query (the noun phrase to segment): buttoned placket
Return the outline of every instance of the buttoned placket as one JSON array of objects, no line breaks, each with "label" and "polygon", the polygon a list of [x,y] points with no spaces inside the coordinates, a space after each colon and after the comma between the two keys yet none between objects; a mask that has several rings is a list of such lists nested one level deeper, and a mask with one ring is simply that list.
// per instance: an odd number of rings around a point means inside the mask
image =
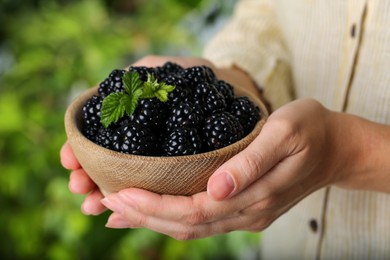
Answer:
[{"label": "buttoned placket", "polygon": [[337,90],[337,98],[335,102],[335,108],[340,111],[345,111],[348,105],[348,98],[350,89],[353,81],[355,68],[358,61],[359,51],[363,30],[363,26],[366,13],[367,9],[367,0],[349,0],[348,3],[348,12],[349,14],[347,18],[348,19],[345,38],[346,39],[343,66],[339,73],[340,82],[340,86]]},{"label": "buttoned placket", "polygon": [[[361,43],[364,26],[365,17],[367,12],[368,5],[367,0],[349,0],[349,10],[348,23],[349,29],[346,30],[346,46],[344,69],[340,73],[343,82],[338,90],[339,92],[337,96],[338,97],[337,104],[340,111],[346,111],[348,104],[349,93],[354,79],[354,72],[359,56],[359,50]],[[316,259],[325,259],[327,250],[324,246],[324,239],[326,239],[326,217],[329,195],[332,190],[331,188],[327,188],[324,194],[322,213],[320,218],[313,218],[308,221],[308,227],[312,232],[318,236],[318,241]]]},{"label": "buttoned placket", "polygon": [[305,231],[307,239],[306,240],[306,245],[305,259],[315,259],[319,256],[321,241],[323,233],[324,227],[325,205],[326,207],[327,194],[330,188],[325,188],[318,191],[311,196],[315,196],[314,201],[323,201],[323,203],[318,205],[318,207],[311,209],[311,213],[306,220],[306,231]]}]

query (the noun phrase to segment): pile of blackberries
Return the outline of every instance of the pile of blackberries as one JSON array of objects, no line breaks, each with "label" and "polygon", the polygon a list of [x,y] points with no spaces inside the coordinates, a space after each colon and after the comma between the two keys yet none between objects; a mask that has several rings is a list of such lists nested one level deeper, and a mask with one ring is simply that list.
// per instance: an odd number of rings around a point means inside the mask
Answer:
[{"label": "pile of blackberries", "polygon": [[130,116],[125,115],[116,122],[105,128],[100,121],[100,115],[103,99],[113,92],[124,92],[122,77],[127,70],[119,69],[113,70],[107,78],[99,84],[98,94],[91,97],[83,107],[84,122],[83,127],[83,133],[90,140],[106,148],[124,153],[149,156],[175,156],[196,154],[215,150],[229,145],[241,139],[251,132],[261,117],[259,108],[247,97],[242,97],[235,96],[232,86],[227,82],[217,79],[212,70],[206,66],[197,66],[184,68],[175,63],[168,62],[158,67],[129,67],[128,71],[137,72],[141,80],[146,81],[149,73],[160,82],[175,86],[174,90],[168,94],[168,102],[162,102],[156,98],[150,98],[140,99],[134,113]]}]

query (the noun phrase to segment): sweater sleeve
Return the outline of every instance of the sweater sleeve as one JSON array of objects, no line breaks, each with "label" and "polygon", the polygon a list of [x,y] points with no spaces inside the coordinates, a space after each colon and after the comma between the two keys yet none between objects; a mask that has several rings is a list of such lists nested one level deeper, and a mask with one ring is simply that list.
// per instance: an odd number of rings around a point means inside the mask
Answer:
[{"label": "sweater sleeve", "polygon": [[232,17],[222,30],[208,43],[203,52],[203,56],[212,62],[218,67],[222,67],[227,68],[236,66],[248,73],[258,85],[264,89],[264,95],[270,102],[275,109],[292,100],[293,96],[293,84],[289,62],[289,57],[286,45],[284,44],[283,39],[271,1],[267,0],[242,0],[238,2]]}]

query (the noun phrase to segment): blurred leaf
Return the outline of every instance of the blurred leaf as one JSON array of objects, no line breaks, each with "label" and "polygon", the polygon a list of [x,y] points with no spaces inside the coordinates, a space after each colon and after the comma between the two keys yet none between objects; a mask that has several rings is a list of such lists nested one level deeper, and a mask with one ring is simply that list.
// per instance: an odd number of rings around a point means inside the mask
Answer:
[{"label": "blurred leaf", "polygon": [[79,209],[85,195],[73,195],[68,189],[69,171],[62,168],[59,159],[59,150],[66,139],[63,122],[65,109],[76,93],[105,79],[113,69],[123,68],[145,54],[180,55],[190,55],[199,49],[199,30],[194,34],[186,22],[190,13],[191,24],[204,25],[202,13],[211,4],[219,1],[173,0],[162,1],[94,0],[0,0],[0,45],[1,49],[0,98],[0,214],[2,242],[0,246],[0,259],[7,259],[164,259],[189,259],[233,259],[241,254],[241,250],[251,250],[250,245],[257,245],[258,241],[249,234],[245,233],[235,235],[231,234],[191,241],[178,241],[145,229],[113,230],[104,227],[110,212],[97,216],[84,216]]},{"label": "blurred leaf", "polygon": [[8,132],[12,132],[21,131],[23,127],[23,115],[20,103],[16,94],[14,93],[5,93],[0,96],[0,134]]}]

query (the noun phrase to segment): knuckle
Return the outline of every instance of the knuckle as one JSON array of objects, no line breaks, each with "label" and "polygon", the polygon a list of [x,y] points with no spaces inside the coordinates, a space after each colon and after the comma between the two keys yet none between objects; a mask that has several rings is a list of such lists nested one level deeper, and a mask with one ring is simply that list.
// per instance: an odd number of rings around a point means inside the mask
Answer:
[{"label": "knuckle", "polygon": [[277,208],[278,203],[277,202],[277,198],[274,197],[274,196],[270,196],[252,205],[249,209],[252,212],[256,212],[256,213],[269,211],[274,209]]},{"label": "knuckle", "polygon": [[196,200],[192,197],[192,204],[191,202],[192,207],[188,209],[187,213],[183,216],[182,221],[185,225],[192,226],[201,224],[205,223],[210,219],[210,215],[206,213],[206,210],[204,210],[204,207],[201,202]]},{"label": "knuckle", "polygon": [[146,216],[142,214],[134,214],[134,213],[127,210],[124,215],[127,220],[129,221],[129,226],[130,224],[132,228],[142,227],[146,227],[148,223],[148,221],[147,216]]},{"label": "knuckle", "polygon": [[246,166],[245,168],[249,170],[244,171],[244,173],[249,180],[257,179],[257,175],[260,171],[261,169],[262,155],[258,153],[252,152],[254,153],[248,153],[245,157],[241,158],[243,159],[242,163]]},{"label": "knuckle", "polygon": [[204,212],[196,210],[197,211],[195,211],[191,213],[186,216],[184,221],[185,223],[186,224],[191,226],[201,224],[206,222],[208,218]]},{"label": "knuckle", "polygon": [[253,232],[260,232],[264,230],[270,226],[274,219],[266,217],[268,218],[263,218],[259,220],[249,227],[248,231]]},{"label": "knuckle", "polygon": [[299,131],[299,126],[290,120],[289,120],[285,118],[278,118],[277,120],[273,120],[271,124],[268,126],[272,128],[271,130],[273,131],[286,140],[288,140],[296,136]]}]

